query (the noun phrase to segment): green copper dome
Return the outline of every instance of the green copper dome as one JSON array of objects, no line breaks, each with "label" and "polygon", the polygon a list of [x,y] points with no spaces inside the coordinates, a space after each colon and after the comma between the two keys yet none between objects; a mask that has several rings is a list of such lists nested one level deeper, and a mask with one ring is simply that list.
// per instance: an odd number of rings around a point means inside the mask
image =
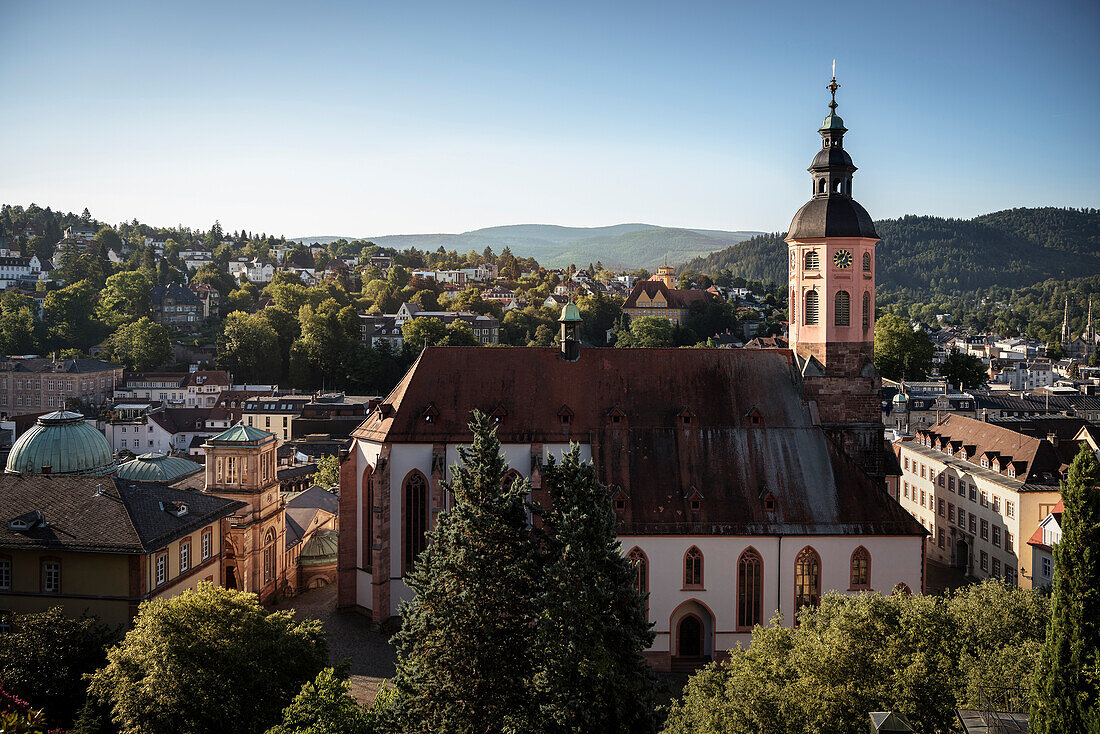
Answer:
[{"label": "green copper dome", "polygon": [[103,434],[86,422],[82,414],[64,411],[57,411],[39,417],[36,423],[17,440],[10,451],[5,469],[7,473],[25,474],[90,475],[109,475],[115,471],[116,463],[110,446]]},{"label": "green copper dome", "polygon": [[202,470],[202,465],[180,457],[170,456],[163,453],[145,453],[118,466],[117,477],[133,481],[144,481],[169,483]]},{"label": "green copper dome", "polygon": [[846,130],[842,119],[839,115],[831,114],[824,119],[821,129],[819,130],[824,130],[837,129]]},{"label": "green copper dome", "polygon": [[337,559],[338,541],[338,530],[321,530],[314,533],[304,546],[299,556],[299,564],[305,566],[315,566],[335,563]]},{"label": "green copper dome", "polygon": [[583,320],[576,304],[571,299],[563,308],[559,322],[582,322]]},{"label": "green copper dome", "polygon": [[256,444],[264,442],[266,439],[274,437],[272,433],[238,422],[238,423],[217,436],[207,439],[207,443],[218,444]]}]

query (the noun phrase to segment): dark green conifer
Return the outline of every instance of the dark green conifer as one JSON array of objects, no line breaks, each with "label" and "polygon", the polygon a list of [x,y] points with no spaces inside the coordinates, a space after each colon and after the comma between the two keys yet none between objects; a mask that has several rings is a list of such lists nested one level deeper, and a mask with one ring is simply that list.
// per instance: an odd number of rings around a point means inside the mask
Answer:
[{"label": "dark green conifer", "polygon": [[645,599],[635,587],[636,568],[620,554],[616,519],[607,487],[600,483],[593,463],[581,461],[579,446],[573,445],[558,464],[551,460],[544,470],[545,486],[552,504],[542,517],[545,534],[540,613],[535,649],[538,672],[535,677],[542,732],[655,732],[658,724],[654,692],[654,678],[642,655],[654,636],[646,619]]},{"label": "dark green conifer", "polygon": [[454,478],[448,489],[453,495],[453,507],[440,515],[429,544],[405,578],[416,598],[402,605],[402,628],[393,638],[399,656],[395,678],[396,698],[389,711],[389,730],[405,732],[527,732],[532,730],[531,676],[530,655],[535,615],[535,547],[528,525],[526,480],[502,484],[506,470],[493,422],[483,414],[474,412],[472,447],[460,449],[462,463],[454,468]]},{"label": "dark green conifer", "polygon": [[1100,488],[1100,465],[1087,445],[1082,445],[1062,489],[1063,512],[1061,520],[1062,538],[1054,548],[1055,574],[1052,590],[1051,618],[1035,684],[1030,720],[1031,731],[1040,734],[1075,732],[1094,734],[1100,731]]}]

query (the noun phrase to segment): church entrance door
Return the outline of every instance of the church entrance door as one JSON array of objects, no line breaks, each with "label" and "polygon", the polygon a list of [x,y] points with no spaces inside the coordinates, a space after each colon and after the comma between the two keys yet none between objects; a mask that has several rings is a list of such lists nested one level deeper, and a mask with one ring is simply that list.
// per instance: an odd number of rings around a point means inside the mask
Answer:
[{"label": "church entrance door", "polygon": [[678,629],[678,656],[683,657],[701,657],[703,653],[703,626],[699,618],[693,614],[688,614],[681,619]]}]

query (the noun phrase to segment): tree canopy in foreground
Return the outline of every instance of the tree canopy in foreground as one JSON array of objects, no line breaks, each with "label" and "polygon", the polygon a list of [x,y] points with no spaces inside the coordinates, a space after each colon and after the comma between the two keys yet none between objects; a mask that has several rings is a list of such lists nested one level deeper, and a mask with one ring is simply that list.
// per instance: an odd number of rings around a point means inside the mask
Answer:
[{"label": "tree canopy in foreground", "polygon": [[750,648],[731,651],[730,660],[703,668],[691,678],[680,701],[675,702],[666,725],[669,734],[788,734],[795,732],[863,733],[869,729],[869,711],[898,710],[921,732],[955,732],[956,708],[975,707],[981,686],[1028,687],[1035,673],[1049,612],[1048,600],[1036,593],[991,580],[962,588],[948,597],[866,594],[851,596],[834,593],[824,596],[820,607],[801,610],[798,630],[780,626],[777,621],[754,629]]}]

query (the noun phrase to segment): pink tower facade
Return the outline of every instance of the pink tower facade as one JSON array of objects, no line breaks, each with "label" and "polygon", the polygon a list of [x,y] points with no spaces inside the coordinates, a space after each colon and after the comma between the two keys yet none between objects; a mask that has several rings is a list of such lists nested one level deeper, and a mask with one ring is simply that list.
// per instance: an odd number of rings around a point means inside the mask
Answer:
[{"label": "pink tower facade", "polygon": [[786,239],[789,249],[790,344],[802,366],[805,398],[816,402],[822,425],[874,477],[884,472],[880,396],[881,381],[874,367],[875,246],[879,240],[869,213],[853,198],[853,174],[857,170],[844,146],[844,122],[836,113],[835,93],[839,86],[834,78],[828,87],[832,93],[830,112],[819,131],[823,144],[809,168],[813,197],[795,214]]}]

